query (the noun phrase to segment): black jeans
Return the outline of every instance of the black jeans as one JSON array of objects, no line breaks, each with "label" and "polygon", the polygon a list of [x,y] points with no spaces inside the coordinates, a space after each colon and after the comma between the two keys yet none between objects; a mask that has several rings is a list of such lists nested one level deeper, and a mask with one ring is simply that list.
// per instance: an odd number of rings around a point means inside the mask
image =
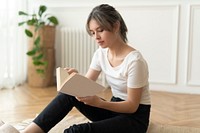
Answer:
[{"label": "black jeans", "polygon": [[[149,105],[144,105],[140,104],[137,111],[134,113],[129,114],[123,113],[118,113],[103,109],[90,106],[78,101],[75,97],[66,94],[60,93],[48,104],[48,105],[34,120],[33,122],[37,124],[44,132],[47,132],[65,117],[73,107],[75,107],[92,122],[70,126],[69,128],[64,130],[64,133],[145,133],[148,127],[149,122],[150,110],[151,106]],[[124,101],[119,98],[112,97],[111,101],[116,101],[114,102],[122,101]]]}]

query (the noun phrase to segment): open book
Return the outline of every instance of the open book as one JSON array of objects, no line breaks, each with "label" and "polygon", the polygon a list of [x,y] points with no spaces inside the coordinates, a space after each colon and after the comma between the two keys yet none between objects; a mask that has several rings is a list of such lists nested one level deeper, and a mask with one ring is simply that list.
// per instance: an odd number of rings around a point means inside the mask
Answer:
[{"label": "open book", "polygon": [[57,91],[68,94],[70,95],[79,97],[92,96],[97,94],[105,89],[106,88],[101,85],[92,80],[89,79],[84,76],[77,73],[73,73],[69,75],[65,69],[63,68],[58,67],[56,70],[57,86]]}]

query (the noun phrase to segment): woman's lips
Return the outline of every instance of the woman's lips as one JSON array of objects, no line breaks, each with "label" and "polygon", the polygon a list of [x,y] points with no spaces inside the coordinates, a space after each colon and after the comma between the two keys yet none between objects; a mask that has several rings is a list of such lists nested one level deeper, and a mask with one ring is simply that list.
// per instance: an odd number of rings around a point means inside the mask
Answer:
[{"label": "woman's lips", "polygon": [[97,43],[101,45],[103,44],[103,41],[98,41]]}]

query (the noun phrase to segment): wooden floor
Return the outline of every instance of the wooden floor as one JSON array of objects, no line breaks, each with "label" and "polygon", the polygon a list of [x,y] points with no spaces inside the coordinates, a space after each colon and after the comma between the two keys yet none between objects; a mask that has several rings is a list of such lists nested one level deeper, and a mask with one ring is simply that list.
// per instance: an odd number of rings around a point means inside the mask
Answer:
[{"label": "wooden floor", "polygon": [[[0,90],[0,119],[11,124],[15,124],[22,121],[26,119],[34,118],[36,114],[37,114],[50,102],[52,98],[56,96],[57,92],[56,91],[56,87],[40,88],[32,88],[26,85],[24,85],[14,89]],[[161,92],[151,91],[152,106],[151,117],[151,121],[158,123],[172,125],[188,126],[192,127],[196,127],[200,128],[200,95],[182,94],[169,93],[165,92]],[[110,90],[108,89],[100,94],[103,98],[110,99]],[[75,109],[70,114],[79,113]]]}]

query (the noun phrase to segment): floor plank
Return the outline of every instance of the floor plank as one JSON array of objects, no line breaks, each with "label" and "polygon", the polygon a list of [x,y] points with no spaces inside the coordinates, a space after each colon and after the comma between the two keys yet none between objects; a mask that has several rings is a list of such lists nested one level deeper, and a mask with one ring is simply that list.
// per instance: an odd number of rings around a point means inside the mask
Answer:
[{"label": "floor plank", "polygon": [[159,123],[173,125],[185,126],[196,127],[200,128],[200,105],[199,103],[200,99],[200,95],[188,94],[183,94],[164,92],[159,92],[153,91],[151,92],[152,106],[151,117],[152,121]]},{"label": "floor plank", "polygon": [[[20,122],[26,119],[34,118],[36,114],[37,114],[57,95],[56,87],[38,88],[29,87],[28,85],[24,85],[15,88],[15,89],[0,90],[0,119],[6,122],[13,124]],[[200,105],[199,103],[200,99],[200,95],[184,94],[171,93],[167,92],[151,91],[152,108],[151,111],[151,121],[157,123],[173,125],[186,126],[196,127],[200,128]],[[111,95],[110,89],[108,89],[103,92],[99,95],[106,99],[110,99]],[[74,108],[71,114],[78,113]]]}]

